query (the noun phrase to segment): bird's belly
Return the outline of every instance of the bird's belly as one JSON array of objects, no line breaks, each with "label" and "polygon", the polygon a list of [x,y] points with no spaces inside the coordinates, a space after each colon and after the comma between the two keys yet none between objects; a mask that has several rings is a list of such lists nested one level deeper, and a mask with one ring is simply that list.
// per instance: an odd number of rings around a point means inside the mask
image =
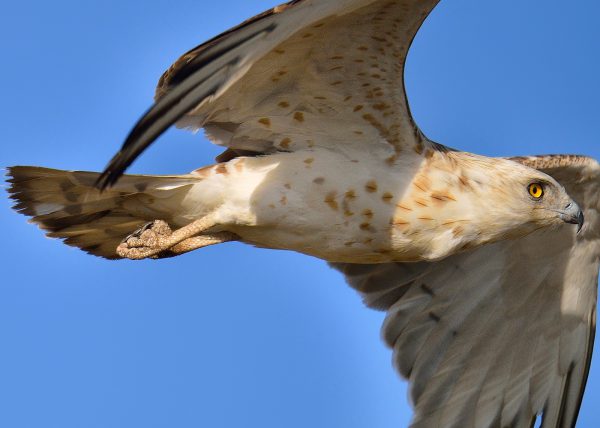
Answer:
[{"label": "bird's belly", "polygon": [[316,156],[310,152],[246,159],[243,168],[228,167],[233,171],[239,171],[238,177],[233,177],[223,207],[226,229],[239,235],[244,242],[263,247],[292,250],[311,255],[330,261],[360,263],[379,263],[393,261],[413,261],[433,258],[431,240],[423,237],[429,233],[437,234],[429,220],[416,220],[416,206],[407,206],[405,201],[414,197],[414,181],[421,163],[408,160],[405,165],[389,166],[381,155],[369,160],[362,152],[360,158],[327,153]]},{"label": "bird's belly", "polygon": [[378,231],[366,232],[353,230],[356,225],[348,224],[347,226],[323,221],[322,227],[314,227],[302,229],[287,228],[283,225],[276,227],[238,227],[234,230],[244,242],[261,247],[277,249],[283,249],[295,251],[313,256],[332,262],[365,263],[382,263],[394,260],[394,255],[389,242],[389,236]]}]

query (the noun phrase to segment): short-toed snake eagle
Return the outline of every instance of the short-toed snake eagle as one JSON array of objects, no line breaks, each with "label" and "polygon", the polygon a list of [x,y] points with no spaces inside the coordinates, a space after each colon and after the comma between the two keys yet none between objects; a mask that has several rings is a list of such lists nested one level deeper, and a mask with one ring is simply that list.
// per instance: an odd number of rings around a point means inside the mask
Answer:
[{"label": "short-toed snake eagle", "polygon": [[[136,259],[170,257],[212,244],[236,240],[263,247],[293,250],[325,259],[342,272],[370,307],[388,311],[382,335],[393,351],[395,367],[410,383],[415,427],[531,426],[541,413],[544,427],[574,426],[585,385],[594,335],[597,279],[600,253],[600,166],[595,160],[580,156],[544,156],[520,158],[490,158],[454,150],[428,140],[411,118],[401,75],[411,40],[438,0],[294,0],[257,16],[183,55],[160,79],[154,104],[138,123],[103,174],[30,167],[10,167],[10,192],[17,210],[29,216],[50,235],[101,257]],[[227,148],[216,163],[181,176],[121,176],[125,170],[157,137],[173,124],[192,129],[203,128],[212,141]]]}]

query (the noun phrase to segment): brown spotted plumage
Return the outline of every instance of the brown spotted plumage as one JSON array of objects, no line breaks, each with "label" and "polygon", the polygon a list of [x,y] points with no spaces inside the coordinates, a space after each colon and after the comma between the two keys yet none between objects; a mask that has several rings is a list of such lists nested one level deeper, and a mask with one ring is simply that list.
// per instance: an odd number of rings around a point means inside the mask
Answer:
[{"label": "brown spotted plumage", "polygon": [[[123,146],[102,174],[29,167],[9,168],[10,193],[17,209],[52,236],[101,257],[135,259],[171,257],[210,245],[236,240],[261,247],[298,251],[331,262],[364,297],[369,306],[388,311],[382,334],[393,351],[395,368],[411,382],[411,396],[415,409],[413,427],[530,426],[541,413],[544,427],[574,426],[585,383],[592,348],[600,243],[600,167],[595,160],[577,156],[490,158],[453,150],[429,140],[416,125],[410,113],[402,77],[410,44],[437,0],[294,0],[261,14],[187,52],[164,73],[159,82],[153,106],[133,129]],[[122,176],[124,170],[172,124],[194,130],[202,128],[213,142],[226,148],[215,163],[181,177]],[[527,193],[532,183],[543,195]]]}]

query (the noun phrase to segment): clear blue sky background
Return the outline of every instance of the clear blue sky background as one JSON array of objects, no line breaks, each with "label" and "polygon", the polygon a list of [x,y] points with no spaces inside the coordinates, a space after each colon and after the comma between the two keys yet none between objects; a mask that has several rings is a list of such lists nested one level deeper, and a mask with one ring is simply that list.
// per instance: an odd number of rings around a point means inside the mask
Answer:
[{"label": "clear blue sky background", "polygon": [[[321,261],[292,253],[261,250],[237,244],[222,245],[163,262],[107,262],[50,240],[10,209],[10,203],[5,197],[0,198],[1,237],[0,254],[0,428],[199,427],[403,427],[410,418],[405,385],[391,369],[390,353],[378,339],[382,315],[363,308],[359,298]],[[267,0],[229,0],[221,2],[182,0],[115,1],[26,0],[3,3],[0,19],[0,165],[29,164],[68,169],[101,170],[141,113],[150,105],[156,79],[179,54],[221,31],[274,4]],[[600,4],[595,0],[568,2],[555,0],[511,1],[442,0],[415,41],[408,63],[407,86],[414,115],[427,135],[444,144],[488,155],[505,155],[571,152],[600,157]],[[171,130],[130,169],[140,173],[183,173],[209,163],[217,151],[199,136]],[[600,391],[600,351],[594,361],[579,427],[598,427]]]}]

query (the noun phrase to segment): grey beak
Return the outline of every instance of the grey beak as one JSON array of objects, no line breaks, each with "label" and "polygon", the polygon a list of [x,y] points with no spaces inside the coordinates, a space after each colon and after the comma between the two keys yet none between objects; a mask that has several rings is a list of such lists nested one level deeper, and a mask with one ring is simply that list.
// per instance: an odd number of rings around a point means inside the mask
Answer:
[{"label": "grey beak", "polygon": [[580,232],[584,224],[584,215],[582,211],[579,206],[575,203],[569,203],[565,208],[561,215],[562,220],[568,223],[573,224],[578,224],[577,233]]}]

